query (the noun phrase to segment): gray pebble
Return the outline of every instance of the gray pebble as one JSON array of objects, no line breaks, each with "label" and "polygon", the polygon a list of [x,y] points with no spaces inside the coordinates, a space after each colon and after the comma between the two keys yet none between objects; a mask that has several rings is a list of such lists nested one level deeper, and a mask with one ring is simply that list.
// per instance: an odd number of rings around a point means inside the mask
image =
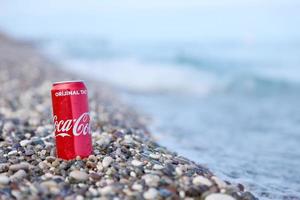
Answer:
[{"label": "gray pebble", "polygon": [[9,184],[10,180],[9,177],[8,177],[4,175],[0,175],[0,185],[5,185]]},{"label": "gray pebble", "polygon": [[75,170],[70,173],[70,177],[76,180],[77,181],[84,181],[88,180],[88,174],[85,172],[77,170]]},{"label": "gray pebble", "polygon": [[14,174],[11,176],[10,175],[10,180],[13,182],[22,180],[23,179],[27,176],[27,174],[24,170],[20,169],[22,170],[19,170]]},{"label": "gray pebble", "polygon": [[9,167],[9,170],[13,171],[17,171],[22,169],[23,170],[28,170],[29,168],[29,164],[27,163],[21,163],[17,164],[14,164]]}]

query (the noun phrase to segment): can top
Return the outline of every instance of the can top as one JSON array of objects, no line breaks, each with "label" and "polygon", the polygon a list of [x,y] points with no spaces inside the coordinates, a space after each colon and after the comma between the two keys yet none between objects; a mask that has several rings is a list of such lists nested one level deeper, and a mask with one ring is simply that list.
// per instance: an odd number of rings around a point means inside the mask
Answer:
[{"label": "can top", "polygon": [[72,80],[68,81],[63,81],[55,82],[54,81],[53,86],[56,85],[68,83],[82,83],[85,81],[81,80]]}]

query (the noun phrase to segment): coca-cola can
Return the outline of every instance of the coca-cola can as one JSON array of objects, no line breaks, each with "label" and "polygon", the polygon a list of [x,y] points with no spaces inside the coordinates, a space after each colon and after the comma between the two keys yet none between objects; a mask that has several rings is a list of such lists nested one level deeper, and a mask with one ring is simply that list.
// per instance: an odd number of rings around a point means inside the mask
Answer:
[{"label": "coca-cola can", "polygon": [[80,155],[81,158],[88,157],[92,152],[92,143],[90,127],[90,120],[88,102],[88,94],[87,89],[83,81],[65,81],[61,82],[54,82],[51,91],[53,111],[53,117],[55,133],[56,149],[57,157],[68,160],[73,159]]}]

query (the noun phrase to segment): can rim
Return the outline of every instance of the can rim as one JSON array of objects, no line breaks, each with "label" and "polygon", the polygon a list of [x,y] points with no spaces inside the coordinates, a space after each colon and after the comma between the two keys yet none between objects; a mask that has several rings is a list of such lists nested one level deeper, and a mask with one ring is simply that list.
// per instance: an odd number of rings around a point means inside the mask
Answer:
[{"label": "can rim", "polygon": [[71,80],[69,81],[62,81],[54,82],[53,85],[61,84],[68,83],[75,83],[82,82],[82,83],[85,81],[81,80]]}]

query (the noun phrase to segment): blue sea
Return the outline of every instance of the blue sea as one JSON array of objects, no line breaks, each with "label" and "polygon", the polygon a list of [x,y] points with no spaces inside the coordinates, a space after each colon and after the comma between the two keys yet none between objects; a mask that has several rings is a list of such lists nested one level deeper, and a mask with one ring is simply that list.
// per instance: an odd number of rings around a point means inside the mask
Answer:
[{"label": "blue sea", "polygon": [[122,99],[143,113],[151,117],[150,129],[159,143],[178,153],[206,166],[224,179],[236,183],[241,183],[261,199],[300,199],[300,27],[300,17],[298,13],[300,5],[297,1],[247,1],[243,3],[234,0],[191,2],[185,4],[180,1],[167,1],[163,5],[157,1],[149,2],[149,6],[133,0],[122,4],[116,1],[106,2],[88,1],[85,5],[66,0],[43,3],[36,0],[30,0],[25,9],[19,1],[14,0],[9,3],[0,3],[5,10],[0,15],[0,28],[18,38],[33,41],[45,55],[61,64],[63,70],[75,72],[85,77],[106,82],[118,90]]}]

